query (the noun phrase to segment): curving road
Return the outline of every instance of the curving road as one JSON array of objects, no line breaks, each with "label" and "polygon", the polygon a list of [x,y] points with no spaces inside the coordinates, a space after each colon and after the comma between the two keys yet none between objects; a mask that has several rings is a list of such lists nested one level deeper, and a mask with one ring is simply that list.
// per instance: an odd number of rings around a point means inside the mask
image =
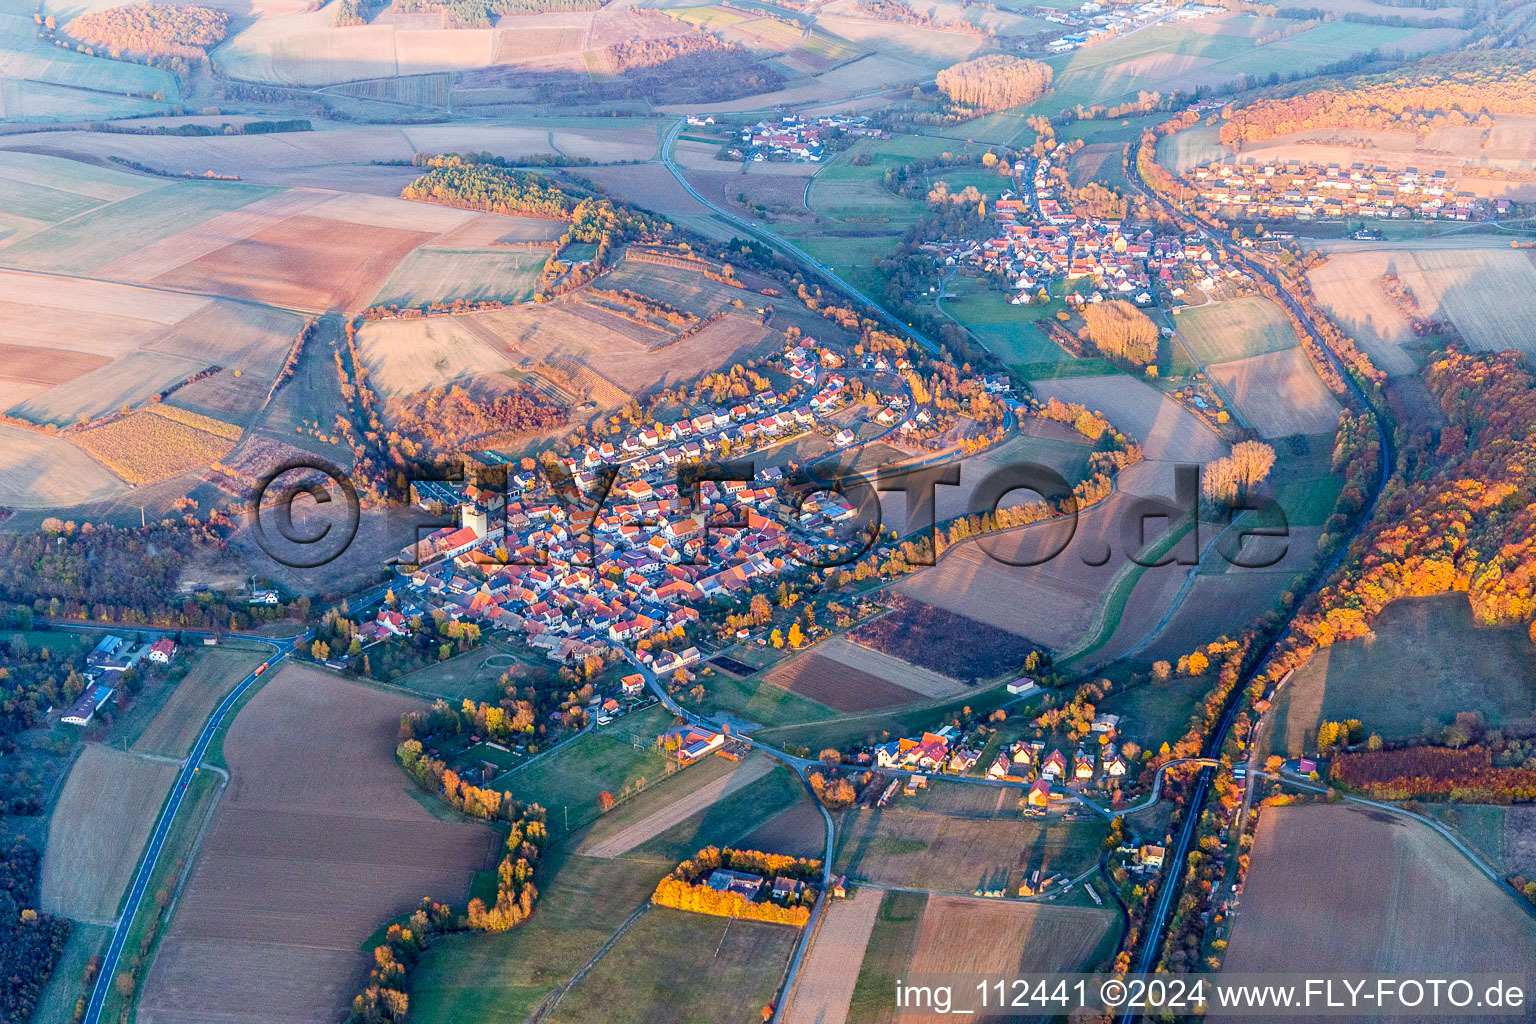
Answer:
[{"label": "curving road", "polygon": [[772,246],[867,305],[887,326],[919,343],[932,355],[941,356],[942,350],[939,345],[892,315],[876,302],[839,276],[829,267],[818,261],[786,239],[717,205],[698,192],[691,184],[673,160],[672,149],[686,122],[680,118],[669,131],[662,144],[661,154],[663,163],[678,182],[692,197],[718,215]]},{"label": "curving road", "polygon": [[[116,976],[116,969],[134,919],[152,877],[171,826],[191,781],[216,732],[235,705],[261,674],[272,670],[291,653],[303,638],[276,639],[243,634],[227,634],[232,637],[271,645],[276,653],[260,668],[249,675],[227,695],[208,719],[190,755],[182,764],[182,769],[150,840],[105,955],[82,1024],[98,1024],[105,999]],[[139,632],[176,632],[170,631],[135,630]]]},{"label": "curving road", "polygon": [[[1165,861],[1167,876],[1158,891],[1133,968],[1133,973],[1148,974],[1155,967],[1179,882],[1205,802],[1214,781],[1217,768],[1204,767],[1186,809],[1183,822]],[[1273,285],[1284,303],[1294,313],[1365,409],[1374,409],[1369,400],[1273,270],[1219,232],[1200,227],[1199,231],[1253,273]],[[1353,541],[1371,519],[1395,463],[1393,440],[1378,414],[1376,418],[1380,447],[1380,475],[1369,501],[1350,535],[1346,537],[1318,579],[1325,580],[1337,569]],[[1285,628],[1266,644],[1253,663],[1253,668],[1240,679],[1217,727],[1208,738],[1203,755],[1218,759],[1227,734],[1243,705],[1241,695],[1291,629],[1288,621]],[[1156,191],[1132,178],[1132,187],[1160,206],[1181,225],[1194,220]],[[1139,140],[1130,145],[1127,166],[1135,169],[1141,144]],[[1140,1013],[1129,1010],[1117,1017],[1118,1024],[1131,1024]]]}]

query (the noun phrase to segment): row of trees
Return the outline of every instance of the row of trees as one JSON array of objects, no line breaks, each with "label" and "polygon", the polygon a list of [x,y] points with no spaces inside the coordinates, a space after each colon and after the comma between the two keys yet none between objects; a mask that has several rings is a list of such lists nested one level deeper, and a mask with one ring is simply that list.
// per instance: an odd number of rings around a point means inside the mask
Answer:
[{"label": "row of trees", "polygon": [[977,112],[1003,110],[1030,103],[1044,95],[1050,88],[1053,72],[1045,63],[1005,54],[990,54],[953,65],[938,72],[936,82],[941,93],[953,103]]}]

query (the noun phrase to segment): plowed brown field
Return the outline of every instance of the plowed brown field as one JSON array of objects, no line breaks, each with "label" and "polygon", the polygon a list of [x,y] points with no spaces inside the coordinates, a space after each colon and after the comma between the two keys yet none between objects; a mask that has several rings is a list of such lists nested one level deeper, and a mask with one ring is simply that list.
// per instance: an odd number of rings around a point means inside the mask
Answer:
[{"label": "plowed brown field", "polygon": [[424,895],[453,903],[465,899],[473,871],[487,866],[496,843],[493,831],[475,824],[442,822],[415,799],[392,757],[400,714],[418,703],[290,665],[264,687],[234,721],[223,745],[232,778],[146,984],[137,1015],[142,1024],[188,1024],[336,1020],[345,1015],[347,1003],[365,978],[369,958],[359,947],[378,925],[413,906]]}]

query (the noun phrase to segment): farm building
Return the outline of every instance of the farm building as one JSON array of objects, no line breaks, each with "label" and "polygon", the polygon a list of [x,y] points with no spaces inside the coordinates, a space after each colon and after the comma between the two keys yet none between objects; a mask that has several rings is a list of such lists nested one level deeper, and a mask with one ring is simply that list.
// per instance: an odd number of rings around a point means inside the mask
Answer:
[{"label": "farm building", "polygon": [[760,876],[721,868],[717,868],[711,872],[707,880],[708,887],[719,892],[735,892],[751,900],[756,898],[764,883],[764,879]]},{"label": "farm building", "polygon": [[691,763],[719,749],[724,744],[724,735],[707,730],[691,727],[668,731],[661,737],[664,744],[670,739],[675,739],[677,743],[676,751],[679,760],[685,764]]},{"label": "farm building", "polygon": [[168,638],[164,638],[155,642],[148,651],[147,658],[152,662],[159,664],[169,664],[174,657],[177,649],[176,644]]},{"label": "farm building", "polygon": [[105,685],[94,685],[85,691],[62,717],[62,723],[80,726],[88,725],[95,714],[112,696],[115,691],[113,687]]}]

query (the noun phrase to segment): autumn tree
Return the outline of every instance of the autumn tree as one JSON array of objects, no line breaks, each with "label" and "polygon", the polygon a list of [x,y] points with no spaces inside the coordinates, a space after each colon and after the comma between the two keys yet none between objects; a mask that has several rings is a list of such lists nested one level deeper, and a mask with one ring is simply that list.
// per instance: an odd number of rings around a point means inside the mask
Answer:
[{"label": "autumn tree", "polygon": [[1105,356],[1130,362],[1138,366],[1156,363],[1159,338],[1157,327],[1147,315],[1131,303],[1120,299],[1090,304],[1082,309],[1089,341]]},{"label": "autumn tree", "polygon": [[941,93],[955,105],[979,112],[1002,110],[1030,103],[1042,96],[1049,90],[1053,72],[1049,66],[1040,62],[1005,54],[992,54],[953,65],[938,72],[936,83]]}]

